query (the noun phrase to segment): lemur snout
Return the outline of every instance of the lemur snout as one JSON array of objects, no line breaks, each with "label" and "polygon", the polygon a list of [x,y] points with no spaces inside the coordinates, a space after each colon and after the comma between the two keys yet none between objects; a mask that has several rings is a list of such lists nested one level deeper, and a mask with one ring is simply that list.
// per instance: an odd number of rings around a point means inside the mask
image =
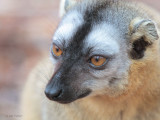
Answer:
[{"label": "lemur snout", "polygon": [[57,88],[53,88],[49,89],[51,88],[46,88],[45,90],[45,94],[50,100],[54,100],[55,101],[60,97],[62,93],[62,89]]}]

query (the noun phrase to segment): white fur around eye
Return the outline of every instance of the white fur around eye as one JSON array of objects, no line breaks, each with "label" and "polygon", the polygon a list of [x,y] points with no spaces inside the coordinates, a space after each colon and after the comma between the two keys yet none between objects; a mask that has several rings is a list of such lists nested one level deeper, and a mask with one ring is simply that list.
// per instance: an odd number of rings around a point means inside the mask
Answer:
[{"label": "white fur around eye", "polygon": [[54,40],[58,38],[63,38],[67,39],[71,38],[72,35],[75,28],[73,24],[69,23],[67,23],[59,27],[55,34],[57,35],[54,37],[53,36],[53,40]]},{"label": "white fur around eye", "polygon": [[[104,24],[100,24],[102,25],[98,25],[94,26],[91,32],[88,36],[85,42],[86,42],[86,48],[93,48],[94,53],[95,52],[100,52],[95,54],[102,54],[113,55],[118,53],[119,51],[119,46],[117,42],[117,38],[118,40],[119,38],[117,34],[116,29],[115,29],[110,25]],[[116,37],[115,35],[116,33]]]},{"label": "white fur around eye", "polygon": [[57,39],[55,40],[63,40],[67,41],[64,43],[68,44],[69,42],[69,41],[75,33],[80,25],[82,25],[84,20],[83,19],[82,15],[78,12],[76,11],[70,11],[62,20],[59,26],[56,31],[54,36],[53,39],[53,40]]}]

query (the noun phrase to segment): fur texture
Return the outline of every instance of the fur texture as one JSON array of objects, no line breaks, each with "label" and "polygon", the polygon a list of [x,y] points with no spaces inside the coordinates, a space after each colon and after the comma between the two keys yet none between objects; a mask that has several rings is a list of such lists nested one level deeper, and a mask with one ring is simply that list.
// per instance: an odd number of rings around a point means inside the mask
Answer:
[{"label": "fur texture", "polygon": [[[160,120],[160,60],[159,29],[158,27],[160,24],[157,18],[160,17],[154,10],[142,4],[135,5],[134,3],[120,1],[106,0],[99,1],[93,0],[89,0],[87,1],[82,1],[75,6],[71,5],[66,8],[72,8],[63,18],[53,37],[53,44],[60,46],[65,53],[61,58],[56,58],[51,55],[52,63],[48,60],[44,60],[42,65],[39,64],[31,73],[23,95],[22,110],[23,108],[23,120]],[[47,83],[57,87],[62,86],[67,91],[63,92],[62,96],[58,102],[64,101],[70,104],[62,104],[48,100],[44,93]],[[110,57],[110,61],[102,67],[98,68],[88,66],[83,60],[88,56],[96,55],[98,54]],[[83,95],[86,90],[90,90],[86,97],[79,99],[79,95]]]}]

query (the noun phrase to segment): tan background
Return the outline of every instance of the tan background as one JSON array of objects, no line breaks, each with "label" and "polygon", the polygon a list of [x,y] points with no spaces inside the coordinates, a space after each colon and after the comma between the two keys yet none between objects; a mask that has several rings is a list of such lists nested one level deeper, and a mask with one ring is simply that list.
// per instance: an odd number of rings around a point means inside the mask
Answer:
[{"label": "tan background", "polygon": [[[19,110],[20,94],[29,72],[43,55],[49,51],[49,46],[51,42],[51,38],[58,23],[60,19],[58,15],[59,0],[0,0],[0,120],[21,120],[21,114]],[[160,11],[160,0],[139,0],[146,3],[159,11]]]}]

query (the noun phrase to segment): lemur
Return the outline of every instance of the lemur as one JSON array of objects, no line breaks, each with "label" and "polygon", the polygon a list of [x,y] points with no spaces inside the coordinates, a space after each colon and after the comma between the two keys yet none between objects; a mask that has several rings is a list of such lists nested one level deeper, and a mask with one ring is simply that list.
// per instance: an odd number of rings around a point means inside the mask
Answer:
[{"label": "lemur", "polygon": [[23,93],[22,104],[23,116],[23,120],[160,120],[160,55],[159,32],[159,25],[160,25],[158,13],[149,7],[140,3],[129,2],[118,0],[84,0],[80,1],[66,0],[61,13],[65,13],[53,36],[50,53],[51,53],[51,60],[48,60],[47,57],[32,71]]}]

